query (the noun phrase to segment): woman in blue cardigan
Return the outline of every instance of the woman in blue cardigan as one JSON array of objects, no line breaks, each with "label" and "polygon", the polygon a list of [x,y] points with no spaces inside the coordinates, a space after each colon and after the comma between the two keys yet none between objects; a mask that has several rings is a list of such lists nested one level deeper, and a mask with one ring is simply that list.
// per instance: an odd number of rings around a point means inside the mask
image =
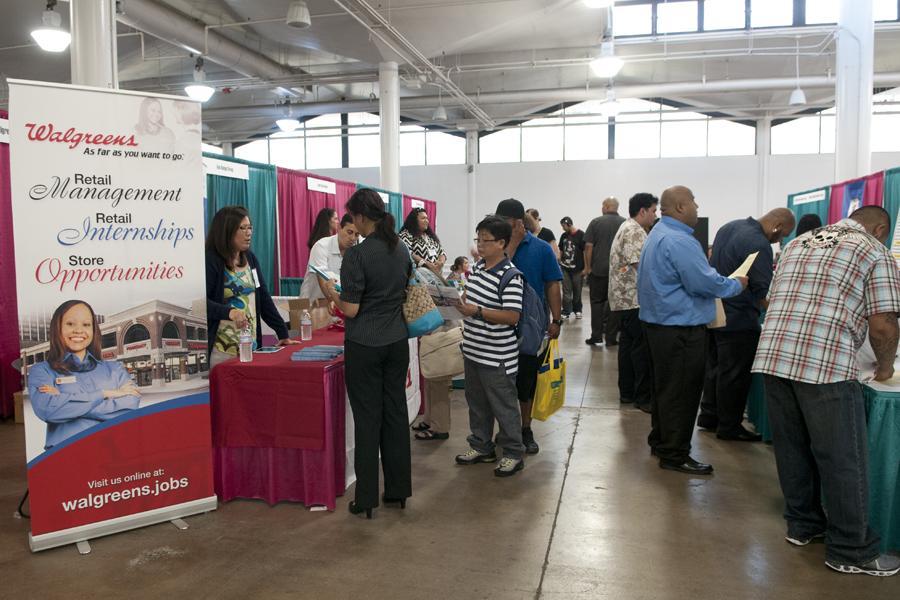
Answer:
[{"label": "woman in blue cardigan", "polygon": [[252,236],[252,227],[247,210],[239,206],[226,206],[217,212],[213,218],[206,239],[206,266],[208,345],[210,369],[225,360],[238,356],[239,333],[247,326],[255,333],[255,347],[262,346],[262,334],[260,318],[274,330],[279,339],[278,345],[297,344],[288,338],[288,330],[274,303],[263,279],[258,261],[249,249]]}]

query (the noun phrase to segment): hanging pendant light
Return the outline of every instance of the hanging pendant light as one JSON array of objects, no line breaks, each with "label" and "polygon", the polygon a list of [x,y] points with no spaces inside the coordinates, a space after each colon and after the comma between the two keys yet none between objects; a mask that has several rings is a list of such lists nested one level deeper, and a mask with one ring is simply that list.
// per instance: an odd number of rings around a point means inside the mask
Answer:
[{"label": "hanging pendant light", "polygon": [[801,106],[807,103],[805,92],[801,89],[800,84],[799,61],[799,35],[796,39],[796,53],[795,57],[796,71],[796,87],[792,92],[789,99],[789,105],[794,106]]},{"label": "hanging pendant light", "polygon": [[215,92],[215,88],[205,84],[205,74],[202,57],[198,57],[195,66],[193,74],[193,83],[185,87],[185,91],[190,98],[202,103],[208,101]]},{"label": "hanging pendant light", "polygon": [[441,89],[439,87],[439,106],[435,108],[432,116],[432,120],[436,122],[444,122],[448,120],[448,115],[446,110],[442,103]]},{"label": "hanging pendant light", "polygon": [[286,98],[282,105],[283,118],[276,120],[275,125],[283,132],[292,132],[299,128],[301,124],[298,119],[294,118],[292,114],[292,110],[290,100]]},{"label": "hanging pendant light", "polygon": [[591,70],[597,77],[606,78],[613,78],[617,75],[624,65],[624,60],[615,56],[613,40],[601,42],[600,56],[590,63]]},{"label": "hanging pendant light", "polygon": [[48,0],[45,10],[42,15],[42,26],[37,28],[30,33],[32,37],[41,49],[50,52],[62,52],[66,50],[70,44],[71,40],[71,33],[61,28],[61,17],[59,13],[53,10],[57,3],[56,0]]}]

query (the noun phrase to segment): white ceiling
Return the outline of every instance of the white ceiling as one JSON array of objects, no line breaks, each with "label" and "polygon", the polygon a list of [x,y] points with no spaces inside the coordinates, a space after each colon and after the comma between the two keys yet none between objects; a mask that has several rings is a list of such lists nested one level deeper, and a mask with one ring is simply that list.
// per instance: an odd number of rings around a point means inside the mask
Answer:
[{"label": "white ceiling", "polygon": [[[399,33],[441,69],[499,124],[559,105],[586,89],[601,98],[608,82],[591,76],[586,61],[597,53],[606,11],[589,9],[579,0],[369,0]],[[398,58],[332,0],[307,0],[314,24],[307,30],[296,30],[279,21],[210,29],[296,73],[273,82],[270,78],[248,77],[206,59],[207,78],[220,90],[205,106],[209,140],[239,139],[271,130],[273,106],[287,89],[313,113],[323,110],[316,103],[362,99],[364,109],[378,110],[367,102],[372,93],[378,96],[377,63]],[[833,26],[786,31],[762,31],[618,40],[615,51],[627,61],[614,83],[624,89],[636,85],[794,77],[794,48],[799,32],[801,75],[826,75],[834,66]],[[177,93],[191,77],[194,60],[186,49],[146,34],[140,36],[120,22],[118,44],[119,84],[126,88]],[[69,54],[49,54],[30,44],[29,30],[39,21],[45,0],[5,0],[16,4],[0,21],[0,73],[9,77],[65,82],[69,80]],[[157,3],[179,11],[183,16],[213,27],[238,22],[284,19],[290,0],[121,0],[126,15],[131,3]],[[741,118],[790,115],[797,110],[786,107],[790,90],[780,89],[666,95],[666,99]],[[900,73],[900,26],[877,26],[875,52],[875,73]],[[402,116],[428,123],[435,103],[429,100],[417,107],[401,108]],[[473,123],[473,118],[444,94],[451,125]],[[806,89],[809,105],[830,106],[833,88]],[[426,84],[420,89],[402,88],[402,98],[438,96],[438,86]],[[493,102],[491,92],[518,92],[522,95]],[[268,110],[243,110],[239,116],[224,109],[257,106]],[[68,26],[68,3],[59,3],[64,26]],[[407,79],[413,71],[401,61],[401,74]],[[551,90],[568,90],[556,98]],[[0,92],[0,105],[5,104],[5,95]]]}]

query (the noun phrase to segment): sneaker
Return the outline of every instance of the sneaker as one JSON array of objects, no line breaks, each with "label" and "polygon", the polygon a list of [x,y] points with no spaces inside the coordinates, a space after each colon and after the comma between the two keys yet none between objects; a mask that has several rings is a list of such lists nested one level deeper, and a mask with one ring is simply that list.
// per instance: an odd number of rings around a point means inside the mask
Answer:
[{"label": "sneaker", "polygon": [[497,461],[497,457],[495,453],[488,454],[484,454],[470,448],[466,453],[455,456],[455,463],[462,465],[471,465],[479,463],[493,463]]},{"label": "sneaker", "polygon": [[868,562],[860,565],[843,564],[834,561],[826,560],[825,564],[830,568],[841,573],[852,574],[864,574],[883,577],[892,576],[900,572],[900,558],[891,555],[883,554]]},{"label": "sneaker", "polygon": [[600,339],[593,338],[589,338],[584,341],[588,345],[600,345],[604,342]]},{"label": "sneaker", "polygon": [[576,312],[575,315],[576,319],[580,320],[583,318],[583,314],[580,312]]},{"label": "sneaker", "polygon": [[508,477],[513,475],[524,468],[524,459],[515,459],[508,457],[503,457],[500,461],[499,465],[494,470],[494,475],[498,477]]},{"label": "sneaker", "polygon": [[820,540],[824,540],[826,534],[820,533],[809,537],[793,537],[789,535],[785,536],[785,540],[792,545],[800,547],[805,546],[809,544],[814,541]]},{"label": "sneaker", "polygon": [[561,319],[564,320],[568,320],[570,316],[570,314],[568,313],[562,313],[561,315]]},{"label": "sneaker", "polygon": [[533,432],[531,428],[522,428],[522,441],[525,447],[526,454],[533,455],[539,453],[540,449],[534,438]]}]

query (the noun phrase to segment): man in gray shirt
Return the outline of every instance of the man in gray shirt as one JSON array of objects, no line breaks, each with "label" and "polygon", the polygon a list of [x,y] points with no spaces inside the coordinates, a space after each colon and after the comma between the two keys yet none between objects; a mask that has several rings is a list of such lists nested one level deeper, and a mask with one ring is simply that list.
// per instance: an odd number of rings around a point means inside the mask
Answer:
[{"label": "man in gray shirt", "polygon": [[584,238],[585,274],[588,279],[590,293],[591,315],[591,335],[585,342],[590,345],[599,344],[605,340],[607,346],[617,346],[618,318],[610,312],[608,300],[610,251],[615,235],[625,219],[618,214],[619,202],[615,197],[608,197],[602,204],[602,215],[592,220],[586,230]]}]

